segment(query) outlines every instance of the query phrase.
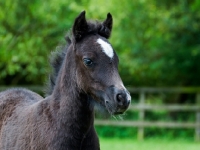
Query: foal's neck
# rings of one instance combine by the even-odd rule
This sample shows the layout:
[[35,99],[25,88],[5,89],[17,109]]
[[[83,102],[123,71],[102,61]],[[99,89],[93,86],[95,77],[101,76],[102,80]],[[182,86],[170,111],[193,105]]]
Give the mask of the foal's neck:
[[59,106],[59,115],[61,124],[64,124],[65,128],[66,128],[67,132],[71,132],[76,131],[77,135],[73,134],[76,136],[80,137],[85,136],[90,128],[93,126],[94,118],[94,111],[90,101],[91,101],[89,96],[80,90],[76,85],[75,79],[75,75],[71,73],[75,70],[68,70],[71,69],[69,68],[74,69],[74,68],[68,66],[72,64],[63,64],[62,66],[58,77],[56,83],[52,96],[54,104],[58,104]]
[[94,120],[94,112],[92,107],[90,107],[89,101],[90,101],[87,95],[77,91],[75,89],[73,90],[68,88],[60,90],[58,87],[56,88],[51,97],[51,106],[54,106],[52,107],[58,106],[56,111],[55,122],[56,122],[55,126],[58,127],[55,136],[54,134],[54,139],[57,143],[59,146],[55,148],[62,149],[63,147],[67,147],[70,149],[80,149],[82,146],[84,139],[86,139],[91,132],[93,128]]

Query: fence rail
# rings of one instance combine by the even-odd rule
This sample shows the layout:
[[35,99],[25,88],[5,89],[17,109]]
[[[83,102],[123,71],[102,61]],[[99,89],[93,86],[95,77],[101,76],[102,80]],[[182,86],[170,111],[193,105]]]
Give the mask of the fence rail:
[[[196,141],[200,141],[200,88],[188,87],[180,87],[178,88],[131,88],[128,90],[132,93],[138,93],[139,95],[139,104],[136,106],[132,106],[131,110],[135,110],[134,109],[139,111],[139,121],[143,123],[139,124],[138,125],[138,139],[143,140],[144,138],[144,128],[153,126],[155,127],[170,128],[168,127],[175,128],[192,128],[196,131],[194,137]],[[165,106],[159,105],[151,105],[145,104],[146,98],[146,94],[148,94],[149,93],[176,93],[178,94],[183,93],[196,94],[195,104],[190,106],[186,105],[163,105]],[[148,111],[146,110],[151,111],[159,110],[174,111],[191,111],[195,113],[196,117],[196,118],[195,122],[190,123],[186,122],[179,123],[175,122],[151,122],[149,123],[145,122],[145,111]]]
[[[167,128],[177,128],[194,129],[195,133],[194,137],[196,141],[200,141],[200,87],[183,87],[175,88],[171,87],[173,88],[129,88],[130,93],[135,94],[135,93],[139,94],[139,103],[135,105],[130,106],[129,111],[138,111],[139,113],[139,120],[137,121],[125,121],[119,122],[121,121],[101,120],[96,120],[95,123],[97,125],[103,125],[118,126],[137,127],[138,129],[138,139],[143,141],[144,137],[144,129],[148,127]],[[173,93],[182,94],[180,93],[196,94],[195,104],[191,105],[180,105],[176,104],[160,105],[154,105],[146,104],[146,94],[150,94],[148,93],[154,93],[152,94],[161,93]],[[195,122],[171,122],[167,121],[165,122],[145,121],[145,111],[161,111],[159,110],[170,111],[168,112],[177,111],[190,111],[195,113],[196,118]]]
[[148,87],[144,87],[138,88],[128,87],[129,92],[134,93],[142,93],[140,92],[149,93],[200,93],[200,87],[162,87],[156,88]]
[[180,128],[191,129],[198,128],[200,125],[200,123],[196,124],[192,122],[186,122],[182,123],[178,122],[160,122],[144,121],[120,121],[104,120],[95,120],[95,124],[97,125],[101,125],[118,126],[135,127],[150,127],[167,128]]
[[172,105],[152,105],[146,104],[144,105],[137,105],[133,106],[135,105],[130,106],[129,110],[134,111],[142,110],[149,111],[149,110],[156,111],[164,110],[167,111],[198,111],[200,110],[200,106],[192,105],[176,105],[178,104]]
[[[194,137],[196,141],[200,141],[200,121],[199,117],[200,113],[200,106],[192,105],[150,105],[146,104],[142,105],[138,104],[140,105],[132,105],[129,109],[129,111],[139,111],[139,117],[139,121],[129,121],[123,120],[123,121],[103,120],[95,120],[95,124],[98,125],[120,126],[133,127],[138,127],[138,138],[139,140],[143,140],[144,138],[144,128],[152,127],[163,128],[175,128],[194,129],[195,131],[195,135]],[[171,122],[167,121],[163,122],[159,121],[145,121],[145,111],[159,111],[157,110],[171,111],[191,111],[195,113],[196,113],[196,122]],[[141,112],[140,111],[142,111],[142,115],[140,114]]]
[[[125,120],[121,121],[103,120],[95,120],[95,124],[98,125],[121,126],[132,127],[137,127],[138,129],[138,139],[143,140],[144,138],[144,129],[148,127],[167,128],[177,128],[194,129],[195,133],[194,137],[196,141],[200,141],[200,87],[192,87],[164,88],[166,87],[160,88],[131,88],[131,87],[127,89],[129,90],[131,94],[139,94],[139,103],[135,105],[130,106],[129,111],[138,111],[139,113],[139,120],[137,121],[129,121]],[[180,105],[176,104],[166,105],[154,105],[146,104],[146,94],[150,94],[148,93],[175,93],[179,94],[181,93],[196,94],[195,104],[193,105]],[[170,121],[162,122],[158,121],[158,122],[149,121],[145,121],[145,111],[158,111],[156,110],[175,111],[191,111],[195,113],[196,118],[195,122],[168,122]],[[34,91],[39,92],[43,91],[44,88],[41,86],[34,85],[36,86],[20,86],[22,87],[30,89]],[[0,91],[7,89],[12,87],[3,86],[0,86]]]

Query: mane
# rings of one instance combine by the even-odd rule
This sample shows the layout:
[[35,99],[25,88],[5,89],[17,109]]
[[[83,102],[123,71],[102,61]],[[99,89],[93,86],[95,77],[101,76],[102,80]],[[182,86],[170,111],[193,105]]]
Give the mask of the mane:
[[[73,36],[71,32],[70,32],[66,35],[65,39],[67,43],[66,46],[59,46],[59,47],[56,51],[52,52],[50,59],[50,65],[52,69],[51,70],[48,81],[47,86],[47,90],[46,88],[45,94],[46,96],[51,95],[54,89],[56,83],[56,79],[57,77],[63,62],[67,51],[70,45],[73,44]],[[107,30],[106,29],[103,25],[103,24],[97,21],[87,21],[88,26],[88,30],[83,38],[88,35],[94,34],[98,34],[106,38],[109,38],[110,32],[111,31]]]

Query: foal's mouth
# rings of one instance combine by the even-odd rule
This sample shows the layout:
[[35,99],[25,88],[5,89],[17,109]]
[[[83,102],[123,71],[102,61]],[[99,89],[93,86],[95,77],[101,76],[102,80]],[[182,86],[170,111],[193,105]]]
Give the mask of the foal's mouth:
[[114,115],[120,115],[124,113],[125,112],[115,112]]
[[131,98],[130,94],[126,91],[128,90],[120,90],[112,86],[113,87],[106,89],[108,90],[102,91],[96,91],[94,97],[94,98],[99,105],[103,107],[106,111],[107,112],[112,115],[119,115],[124,113],[128,108],[130,104]]
[[128,101],[125,103],[121,103],[117,102],[113,99],[106,99],[104,102],[104,106],[107,110],[109,114],[114,115],[120,115],[124,113],[128,108],[130,103],[130,101]]
[[129,105],[127,106],[122,108],[118,108],[117,111],[114,112],[114,115],[118,115],[122,114],[128,109]]
[[116,106],[118,105],[114,103],[113,105],[107,103],[106,105],[105,103],[105,106],[108,112],[112,115],[121,115],[122,114],[128,109],[129,105],[129,104],[125,106],[119,107],[120,106]]

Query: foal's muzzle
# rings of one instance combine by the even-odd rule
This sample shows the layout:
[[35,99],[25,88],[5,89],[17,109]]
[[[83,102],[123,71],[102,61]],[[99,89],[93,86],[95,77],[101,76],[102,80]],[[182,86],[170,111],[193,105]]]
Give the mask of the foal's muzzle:
[[126,111],[129,106],[131,101],[131,97],[129,92],[125,89],[124,88],[120,89],[113,86],[111,86],[106,90],[106,94],[108,97],[109,98],[105,100],[105,104],[109,112],[111,112],[113,114],[122,114]]

